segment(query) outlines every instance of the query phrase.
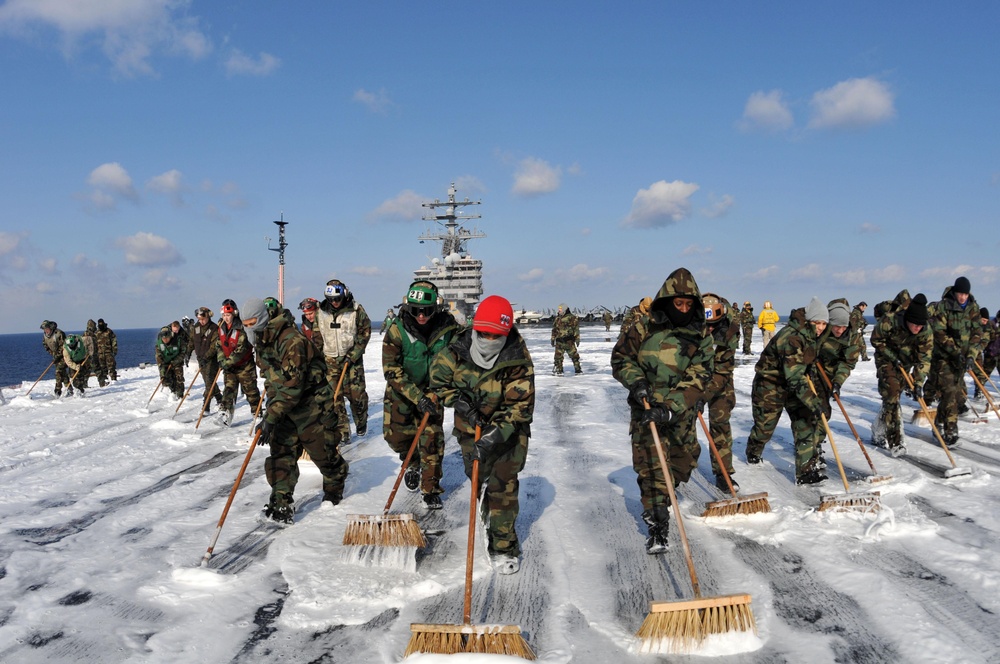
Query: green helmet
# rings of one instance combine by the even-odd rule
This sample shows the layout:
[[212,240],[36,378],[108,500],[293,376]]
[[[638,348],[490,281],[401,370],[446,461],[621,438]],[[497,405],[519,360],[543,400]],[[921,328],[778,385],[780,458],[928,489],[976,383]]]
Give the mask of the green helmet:
[[410,286],[406,297],[404,303],[411,313],[415,310],[429,307],[436,310],[437,306],[438,294],[437,287],[432,283],[428,281],[415,281]]

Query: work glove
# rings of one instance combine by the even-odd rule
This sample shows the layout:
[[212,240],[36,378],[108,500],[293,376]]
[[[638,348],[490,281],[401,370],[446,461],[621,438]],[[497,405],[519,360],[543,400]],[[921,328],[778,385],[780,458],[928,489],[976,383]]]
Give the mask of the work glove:
[[841,390],[841,385],[837,382],[833,381],[832,384],[831,390],[833,394],[837,396],[839,399]]
[[438,405],[430,395],[424,395],[417,403],[417,408],[419,412],[430,415],[432,417],[437,417],[439,414],[439,410]]
[[256,430],[260,435],[258,442],[259,445],[269,445],[274,433],[275,425],[264,418],[257,425]]
[[651,389],[649,383],[644,379],[640,379],[631,385],[629,394],[632,400],[641,405],[644,400],[648,400],[651,393]]
[[469,402],[460,397],[454,404],[455,413],[467,421],[471,427],[481,426],[485,423],[483,417],[475,407]]
[[670,422],[672,414],[671,411],[661,406],[652,406],[651,408],[643,410],[640,416],[640,424],[646,425],[652,422],[659,424],[665,424]]
[[967,370],[971,371],[975,369],[976,367],[976,359],[971,357],[967,358]]
[[912,389],[907,392],[914,400],[922,399],[924,394],[922,386],[916,384]]
[[504,441],[504,438],[498,426],[491,424],[482,434],[478,441],[476,441],[473,452],[473,458],[477,460],[482,461],[495,452]]
[[703,413],[705,408],[707,404],[706,400],[700,398],[696,403],[695,408],[697,413]]

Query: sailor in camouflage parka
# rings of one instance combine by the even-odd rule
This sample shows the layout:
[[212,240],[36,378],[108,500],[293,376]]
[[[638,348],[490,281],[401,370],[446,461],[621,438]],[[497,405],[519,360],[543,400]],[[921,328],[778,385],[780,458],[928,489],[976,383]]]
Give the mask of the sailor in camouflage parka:
[[878,427],[873,426],[873,443],[880,446],[884,443],[896,455],[905,450],[903,446],[899,400],[900,394],[910,389],[901,372],[909,372],[916,391],[914,398],[922,395],[924,382],[930,371],[933,346],[933,334],[928,324],[928,313],[924,293],[918,293],[906,309],[902,309],[891,315],[881,317],[874,327],[871,336],[878,383],[878,389],[883,401],[879,419],[885,429],[885,442],[877,434]]
[[61,396],[63,384],[67,386],[68,394],[71,395],[73,391],[66,362],[64,358],[63,349],[66,339],[64,332],[60,330],[55,322],[46,320],[39,326],[43,331],[43,348],[52,356],[55,369],[55,388],[54,392],[57,397]]
[[618,336],[619,338],[633,326],[643,316],[647,315],[653,298],[643,297],[639,304],[633,307],[629,308],[623,317]]
[[839,398],[840,389],[856,366],[861,353],[861,347],[864,342],[863,338],[851,327],[849,303],[844,297],[829,302],[827,306],[829,313],[830,321],[820,340],[818,352],[818,363],[832,384],[832,390],[826,386],[826,380],[814,380],[815,387],[822,401],[824,414],[829,421],[832,413],[832,401],[834,392]]
[[[649,528],[652,539],[657,531],[665,535],[669,518],[669,498],[665,475],[661,469],[649,423],[653,422],[657,428],[675,485],[687,481],[696,468],[700,449],[695,428],[696,406],[702,400],[712,378],[715,352],[712,335],[706,334],[706,324],[700,290],[692,274],[685,268],[678,268],[669,275],[653,300],[649,313],[618,339],[610,357],[614,377],[629,390],[630,428],[633,464],[644,510],[643,518]],[[649,402],[650,410],[644,408],[643,399]]]
[[554,320],[551,332],[551,345],[555,348],[553,373],[557,375],[563,374],[563,361],[564,353],[568,354],[573,363],[576,374],[581,373],[580,357],[577,348],[580,340],[579,325],[579,319],[569,308],[565,303],[558,306],[558,313]]
[[867,303],[862,301],[853,308],[850,314],[849,322],[851,335],[860,335],[860,343],[859,347],[862,361],[869,361],[867,350],[867,343],[865,343],[865,330],[868,324],[864,316],[864,313],[867,307]]
[[740,323],[742,329],[743,341],[743,347],[742,351],[744,355],[752,354],[751,350],[752,334],[755,323],[757,319],[754,314],[752,306],[749,301],[746,301],[742,310],[739,315]]
[[827,327],[828,310],[817,298],[813,298],[808,307],[792,310],[786,325],[775,336],[762,353],[755,367],[755,376],[752,388],[752,410],[754,423],[746,445],[747,463],[760,463],[765,445],[771,438],[784,409],[789,415],[795,448],[797,482],[815,482],[826,478],[818,464],[818,446],[823,436],[820,416],[823,412],[823,402],[812,390],[806,378],[811,372],[818,355],[819,337]]
[[967,370],[973,367],[978,352],[982,329],[979,312],[980,308],[971,294],[971,286],[967,278],[959,277],[953,286],[946,288],[940,301],[929,305],[930,324],[934,337],[934,348],[932,356],[932,374],[936,377],[940,400],[934,422],[948,445],[958,441],[958,429],[957,425],[960,403],[964,403],[967,393],[964,379]]
[[174,334],[169,325],[160,328],[155,350],[155,357],[158,367],[161,381],[164,388],[168,390],[178,399],[183,397],[185,382],[183,368],[184,356],[179,337]]
[[992,374],[997,367],[1000,354],[1000,325],[997,318],[990,319],[988,313],[985,308],[980,311],[986,314],[986,320],[980,345],[982,349],[980,380],[984,383],[984,387]]
[[243,322],[246,329],[253,332],[258,365],[265,380],[268,397],[259,429],[268,434],[267,440],[262,432],[261,442],[269,445],[270,453],[265,462],[265,475],[272,490],[268,510],[291,507],[299,473],[297,462],[304,448],[323,476],[323,500],[337,504],[341,501],[349,466],[338,451],[336,436],[336,414],[332,398],[333,390],[326,377],[326,367],[322,356],[311,342],[297,329],[292,313],[277,306],[268,310],[262,301],[254,298],[245,302],[240,311],[246,316]]
[[[703,299],[708,334],[712,336],[715,349],[712,378],[706,390],[704,399],[708,407],[710,433],[730,477],[735,473],[732,467],[732,447],[733,441],[730,420],[735,404],[735,396],[733,376],[736,351],[739,346],[740,330],[739,315],[724,298],[706,293]],[[717,485],[722,490],[729,490],[714,454],[710,458]],[[710,302],[712,296],[717,300],[717,304]]]
[[[519,473],[525,465],[535,402],[534,367],[525,342],[512,322],[513,312],[509,302],[498,296],[490,296],[481,302],[473,320],[473,327],[465,329],[455,337],[449,346],[436,355],[430,367],[430,388],[444,406],[455,408],[453,433],[461,446],[466,475],[470,477],[476,445],[476,424],[480,427],[483,439],[491,438],[494,444],[480,455],[480,475],[483,519],[487,522],[489,553],[493,555],[517,557],[521,552],[515,526],[519,510]],[[481,365],[488,360],[474,358],[474,336],[483,332],[502,335],[503,344],[490,369]]]
[[86,345],[92,356],[89,362],[89,374],[98,378],[99,386],[104,387],[108,384],[108,378],[107,371],[100,357],[97,335],[97,323],[92,319],[87,321],[86,331],[83,336]]

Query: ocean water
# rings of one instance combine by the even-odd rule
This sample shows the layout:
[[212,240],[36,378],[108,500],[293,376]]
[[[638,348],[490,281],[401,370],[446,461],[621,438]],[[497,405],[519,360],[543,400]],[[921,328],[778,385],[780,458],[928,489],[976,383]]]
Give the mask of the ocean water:
[[[30,387],[53,359],[42,346],[43,334],[40,330],[34,333],[0,335],[0,387],[5,387],[24,382]],[[155,363],[155,348],[156,338],[159,328],[114,330],[118,341],[117,369],[139,366],[142,362]],[[51,368],[45,376],[49,379],[54,378],[54,372]],[[67,334],[82,334],[82,331],[63,331]]]

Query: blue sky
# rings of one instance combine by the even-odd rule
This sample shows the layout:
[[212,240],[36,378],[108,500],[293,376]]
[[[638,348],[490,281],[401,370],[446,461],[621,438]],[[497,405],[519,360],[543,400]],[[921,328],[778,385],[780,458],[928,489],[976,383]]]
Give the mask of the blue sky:
[[78,330],[88,318],[104,317],[113,328],[154,327],[220,301],[276,294],[277,254],[266,249],[281,213],[287,222],[286,302],[293,309],[304,296],[320,297],[329,277],[344,280],[375,320],[402,298],[413,274],[437,249],[416,240],[428,227],[418,203],[444,197],[451,182],[480,205],[478,227],[489,236],[469,247],[485,264],[485,288],[528,308],[622,306],[654,292],[676,266],[691,269],[703,290],[756,305],[769,298],[782,315],[814,296],[878,302],[905,287],[934,299],[962,273],[970,278],[980,304],[1000,309],[1000,272],[995,257],[1000,205],[1000,3],[624,2],[214,2],[171,0],[6,0],[0,4],[0,192],[0,294],[9,314],[0,319],[0,333],[34,331],[44,318]]

